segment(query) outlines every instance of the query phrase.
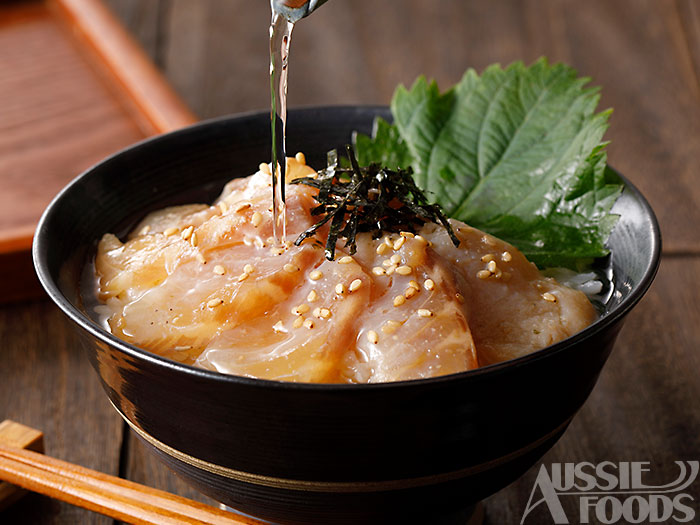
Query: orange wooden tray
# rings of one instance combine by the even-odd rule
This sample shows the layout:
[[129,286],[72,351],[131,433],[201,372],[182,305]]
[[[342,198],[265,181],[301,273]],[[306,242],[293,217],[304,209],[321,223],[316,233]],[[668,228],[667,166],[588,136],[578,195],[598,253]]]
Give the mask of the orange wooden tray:
[[88,167],[111,153],[148,136],[172,130],[195,122],[196,118],[174,92],[143,51],[99,0],[17,0],[0,2],[0,271],[0,303],[39,296],[41,292],[32,265],[30,251],[35,226],[42,212],[56,193],[68,182]]

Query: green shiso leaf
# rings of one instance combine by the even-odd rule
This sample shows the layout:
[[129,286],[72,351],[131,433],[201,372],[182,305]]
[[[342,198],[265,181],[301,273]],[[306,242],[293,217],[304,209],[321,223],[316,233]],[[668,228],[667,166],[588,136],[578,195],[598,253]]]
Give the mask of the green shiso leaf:
[[549,65],[544,58],[527,67],[519,61],[504,69],[497,65],[489,66],[481,76],[469,69],[458,84],[444,93],[423,77],[418,78],[410,89],[399,86],[390,102],[394,125],[377,118],[372,138],[357,133],[354,138],[358,159],[364,165],[374,162],[394,168],[413,168],[417,185],[429,193],[448,215],[504,239],[517,247],[539,266],[575,266],[582,260],[604,256],[609,252],[604,245],[618,218],[609,211],[622,190],[622,184],[606,165],[606,143],[600,142],[608,126],[609,111],[596,113],[599,96],[597,88],[587,87],[589,78],[579,78],[575,70],[563,64]]

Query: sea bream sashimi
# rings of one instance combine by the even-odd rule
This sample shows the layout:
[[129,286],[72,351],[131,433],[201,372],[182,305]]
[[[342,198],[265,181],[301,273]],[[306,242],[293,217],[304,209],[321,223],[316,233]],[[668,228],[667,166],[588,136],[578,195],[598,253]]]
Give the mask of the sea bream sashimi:
[[[171,207],[148,215],[123,242],[109,233],[101,239],[95,263],[99,297],[107,306],[109,327],[114,334],[130,343],[176,361],[234,375],[302,382],[345,383],[383,382],[445,375],[524,355],[572,335],[594,321],[595,311],[585,295],[544,277],[515,247],[457,221],[449,221],[460,243],[456,248],[443,227],[428,223],[416,232],[391,233],[374,240],[369,233],[357,234],[355,254],[338,242],[334,261],[327,260],[322,245],[313,237],[296,246],[291,242],[319,220],[311,214],[317,189],[302,185],[287,185],[287,244],[278,247],[273,241],[269,169],[263,165],[257,174],[230,182],[215,204]],[[315,176],[315,172],[301,161],[288,159],[287,179]]]

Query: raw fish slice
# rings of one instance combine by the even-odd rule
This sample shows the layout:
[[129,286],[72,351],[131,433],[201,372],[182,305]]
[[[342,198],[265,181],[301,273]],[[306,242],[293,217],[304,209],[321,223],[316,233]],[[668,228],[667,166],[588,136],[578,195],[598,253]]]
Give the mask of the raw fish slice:
[[[424,226],[423,235],[433,242],[432,249],[447,260],[466,285],[463,294],[467,302],[469,313],[469,322],[481,365],[504,361],[525,355],[571,336],[591,324],[596,316],[594,308],[583,293],[559,284],[554,279],[544,277],[534,265],[517,249],[503,241],[460,222],[451,220],[452,225],[461,242],[460,247],[454,247],[444,229],[431,225]],[[496,273],[488,272],[488,266],[492,260],[496,268]]]
[[[344,356],[354,348],[357,319],[366,308],[369,298],[369,286],[349,292],[349,284],[358,278],[369,283],[369,278],[358,265],[343,265],[325,260],[320,249],[306,249],[317,256],[315,265],[307,265],[305,273],[299,272],[296,289],[267,312],[250,322],[227,329],[210,343],[197,361],[199,366],[227,373],[262,378],[307,382],[346,382],[355,378],[344,376],[344,371],[340,364]],[[343,289],[335,288],[342,283]]]
[[[146,224],[151,226],[148,233],[136,236],[123,245],[114,235],[106,234],[98,247],[96,269],[99,276],[100,296],[114,311],[108,322],[114,334],[127,341],[183,362],[192,362],[213,338],[226,329],[251,320],[268,312],[295,289],[298,277],[284,270],[287,264],[302,269],[322,259],[322,251],[309,246],[280,249],[271,246],[269,238],[272,232],[269,200],[262,197],[260,188],[266,187],[269,176],[259,173],[245,180],[244,188],[255,187],[246,206],[239,208],[186,206],[169,208],[150,214],[138,225],[141,232]],[[312,199],[309,188],[298,186],[291,189],[288,200],[305,210]],[[308,228],[312,223],[308,212],[297,219],[298,228]],[[255,269],[243,279],[249,266]],[[206,222],[197,220],[207,214]],[[260,221],[252,220],[257,212]],[[168,234],[167,229],[177,230]]]
[[[468,370],[477,367],[476,351],[467,319],[468,313],[458,286],[445,262],[428,247],[427,239],[395,235],[372,242],[368,234],[358,237],[357,261],[367,268],[373,279],[372,297],[365,312],[358,322],[357,353],[360,357],[360,364],[350,362],[346,365],[355,369],[358,376],[366,376],[366,382],[380,382],[429,377]],[[401,245],[398,250],[390,249],[379,255],[376,250],[381,244],[397,246],[397,240]],[[426,289],[425,284],[428,279],[432,280],[432,289]],[[369,374],[363,373],[363,365],[369,368]]]

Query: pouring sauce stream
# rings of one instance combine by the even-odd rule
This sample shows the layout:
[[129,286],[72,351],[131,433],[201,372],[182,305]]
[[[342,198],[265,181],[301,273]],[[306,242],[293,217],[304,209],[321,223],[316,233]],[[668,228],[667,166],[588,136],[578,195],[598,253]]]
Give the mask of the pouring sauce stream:
[[271,164],[273,196],[273,236],[277,245],[283,245],[286,238],[286,215],[285,192],[286,158],[287,83],[288,71],[288,57],[292,31],[294,24],[276,11],[273,6],[270,30],[270,72],[271,106],[272,160]]

